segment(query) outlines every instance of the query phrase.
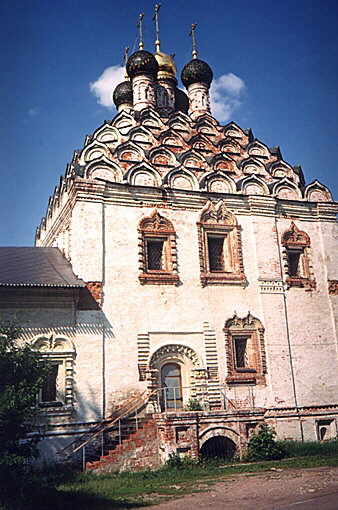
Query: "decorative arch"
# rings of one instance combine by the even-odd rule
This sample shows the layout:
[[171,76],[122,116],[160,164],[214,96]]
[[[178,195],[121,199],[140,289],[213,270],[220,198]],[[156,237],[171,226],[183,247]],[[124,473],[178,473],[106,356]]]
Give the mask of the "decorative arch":
[[173,225],[171,221],[163,216],[155,208],[150,216],[142,218],[139,224],[138,232],[139,256],[139,280],[141,284],[172,284],[176,285],[179,281],[177,261],[177,256],[176,233]]
[[199,183],[200,189],[204,189],[211,192],[224,193],[236,193],[236,185],[232,178],[228,176],[221,171],[213,171],[209,172],[202,177]]
[[130,131],[135,124],[135,121],[132,115],[125,111],[121,111],[123,112],[118,113],[116,117],[114,119],[112,123],[112,125],[116,127],[120,133],[124,136],[126,136]]
[[139,144],[143,147],[147,148],[153,146],[155,141],[153,136],[150,130],[142,126],[138,126],[133,128],[132,128],[129,134],[130,141],[134,143]]
[[166,175],[164,179],[164,183],[169,185],[171,188],[175,188],[187,190],[198,190],[198,182],[196,178],[193,173],[186,169],[178,168],[180,169],[175,169],[171,171]]
[[162,167],[173,167],[177,165],[178,164],[174,155],[171,151],[164,147],[160,146],[155,148],[151,150],[148,156],[149,161],[153,164]]
[[140,162],[144,159],[145,155],[143,149],[139,146],[132,142],[127,142],[122,144],[118,147],[116,151],[118,159],[122,162],[129,163],[135,163]]
[[244,132],[243,131],[236,123],[232,122],[223,127],[223,132],[225,136],[227,136],[237,138],[241,138],[244,136]]
[[201,432],[199,436],[200,448],[208,440],[213,437],[220,436],[226,437],[230,439],[239,447],[240,445],[240,436],[238,432],[228,427],[222,426],[211,426]]
[[213,284],[244,284],[245,282],[241,244],[240,228],[234,215],[228,210],[224,201],[221,200],[216,203],[208,201],[202,210],[198,224],[197,222],[199,245],[200,267],[200,276],[202,286]]
[[249,176],[242,180],[241,185],[241,190],[243,194],[250,195],[269,195],[269,189],[266,183],[258,176]]
[[253,175],[251,174],[266,175],[268,174],[262,162],[252,157],[250,157],[241,162],[241,163],[240,167],[243,173],[246,174]]
[[111,148],[115,148],[116,144],[117,145],[121,138],[121,136],[118,130],[114,127],[107,123],[104,123],[103,125],[94,132],[93,137],[95,139],[99,142],[106,144]]
[[227,379],[228,384],[265,384],[265,375],[267,371],[265,346],[264,339],[264,328],[260,320],[252,315],[250,312],[243,318],[238,317],[235,311],[233,318],[228,319],[225,323],[223,331],[225,332],[225,344],[227,360]]
[[304,194],[305,195],[305,199],[309,201],[320,202],[325,202],[332,201],[332,196],[328,188],[322,184],[317,180],[315,180],[315,181],[306,186]]
[[289,179],[285,177],[279,182],[274,185],[272,189],[272,193],[280,199],[291,200],[301,200],[302,198],[301,192],[299,188]]
[[202,369],[203,367],[201,360],[197,354],[193,349],[188,346],[181,344],[167,344],[162,346],[155,351],[150,358],[149,364],[149,368],[153,369],[157,367],[157,363],[164,360],[166,361],[179,358],[185,358],[189,359],[194,367],[198,369]]
[[104,144],[95,140],[86,146],[84,150],[83,150],[79,159],[79,164],[82,165],[91,161],[99,159],[103,157],[108,157],[110,153],[108,147]]
[[159,187],[161,184],[161,177],[158,171],[151,166],[145,163],[140,163],[142,164],[136,165],[129,169],[127,173],[125,174],[125,178],[128,183],[132,185]]
[[111,161],[104,157],[102,159],[96,160],[92,163],[87,166],[86,171],[86,179],[103,179],[112,182],[121,182],[123,179],[123,175],[121,170],[119,166],[115,164]]
[[284,267],[286,275],[286,281],[290,287],[306,287],[313,288],[315,287],[315,283],[311,261],[311,244],[309,235],[297,227],[294,222],[291,222],[289,229],[283,233],[282,240]]
[[258,157],[264,157],[268,158],[270,155],[270,153],[266,145],[261,142],[257,140],[255,140],[249,144],[247,148],[247,153],[248,151],[249,156]]
[[197,172],[205,171],[207,167],[207,163],[204,157],[197,151],[193,149],[189,149],[189,150],[183,153],[178,156],[178,160],[184,165],[184,167],[192,171]]

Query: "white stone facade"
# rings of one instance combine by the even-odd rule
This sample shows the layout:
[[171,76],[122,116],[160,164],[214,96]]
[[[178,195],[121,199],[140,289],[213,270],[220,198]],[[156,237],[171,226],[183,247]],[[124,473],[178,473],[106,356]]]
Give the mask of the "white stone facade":
[[[97,309],[83,306],[77,297],[59,313],[52,302],[41,314],[32,309],[26,311],[25,336],[34,342],[42,334],[65,336],[74,346],[72,372],[73,396],[72,411],[45,409],[50,420],[44,445],[46,452],[57,450],[95,422],[110,415],[113,406],[127,395],[163,385],[158,372],[166,362],[180,365],[183,406],[192,397],[206,396],[210,408],[217,409],[225,400],[240,409],[257,410],[261,418],[274,425],[280,438],[319,439],[321,420],[329,421],[329,434],[335,435],[338,411],[337,361],[338,357],[337,328],[338,271],[336,215],[338,208],[328,189],[317,181],[305,187],[302,171],[284,161],[278,148],[271,149],[234,123],[222,127],[209,113],[208,85],[193,82],[189,87],[191,116],[178,111],[163,116],[155,107],[156,96],[151,95],[151,108],[141,97],[135,101],[135,111],[123,111],[88,137],[82,150],[76,153],[49,205],[48,212],[37,231],[36,246],[57,246],[70,261],[76,276],[100,289]],[[162,248],[161,261],[149,263],[152,243]],[[138,75],[131,84],[136,95],[144,79]],[[246,345],[242,360],[236,346],[241,341]],[[218,252],[214,260],[211,245]],[[152,91],[157,83],[147,83]],[[254,420],[248,415],[248,427]]]

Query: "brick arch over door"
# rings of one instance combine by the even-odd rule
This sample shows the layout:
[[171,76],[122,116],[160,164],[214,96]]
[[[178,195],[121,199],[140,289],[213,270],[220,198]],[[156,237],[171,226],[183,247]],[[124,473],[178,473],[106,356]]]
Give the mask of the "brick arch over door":
[[230,428],[221,426],[222,427],[210,427],[207,429],[202,431],[199,437],[199,444],[201,448],[205,442],[212,438],[217,436],[221,436],[227,438],[231,440],[235,443],[237,448],[241,447],[240,446],[240,437],[237,432]]

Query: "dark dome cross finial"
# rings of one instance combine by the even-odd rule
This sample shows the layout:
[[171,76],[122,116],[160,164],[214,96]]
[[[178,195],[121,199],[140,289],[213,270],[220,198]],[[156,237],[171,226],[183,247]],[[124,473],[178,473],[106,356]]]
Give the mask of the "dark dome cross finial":
[[137,25],[138,30],[139,28],[139,50],[143,50],[144,49],[143,32],[143,25],[144,13],[140,13],[139,15],[139,19]]
[[192,57],[193,59],[197,58],[198,55],[196,41],[196,36],[195,31],[196,33],[197,24],[195,23],[194,22],[191,26],[191,30],[189,34],[191,36],[192,40]]

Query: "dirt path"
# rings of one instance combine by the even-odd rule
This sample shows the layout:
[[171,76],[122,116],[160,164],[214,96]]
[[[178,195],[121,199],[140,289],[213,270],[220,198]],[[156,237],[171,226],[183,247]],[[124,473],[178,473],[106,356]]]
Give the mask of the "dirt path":
[[[251,474],[232,476],[210,487],[210,492],[197,493],[149,507],[159,510],[204,510],[208,509],[217,510],[299,510],[307,509],[338,510],[338,468],[323,467],[318,468],[290,470],[273,470],[260,474]],[[197,487],[203,488],[203,481]]]

